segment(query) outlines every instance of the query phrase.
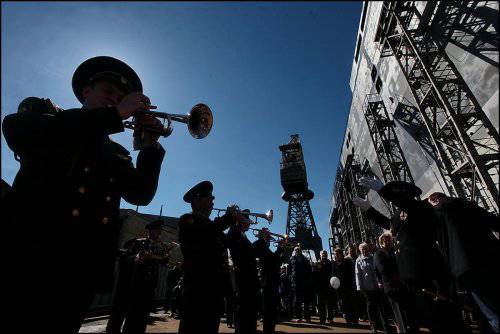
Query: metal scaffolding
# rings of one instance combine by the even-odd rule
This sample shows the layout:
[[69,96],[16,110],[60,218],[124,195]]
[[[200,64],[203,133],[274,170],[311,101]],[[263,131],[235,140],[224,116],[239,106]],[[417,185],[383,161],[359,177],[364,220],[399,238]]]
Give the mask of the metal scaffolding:
[[331,226],[332,243],[338,242],[333,246],[345,249],[350,245],[357,245],[362,242],[369,241],[375,244],[378,236],[383,231],[378,227],[373,225],[363,212],[352,203],[352,199],[356,196],[362,197],[366,196],[366,191],[360,187],[357,181],[361,176],[361,166],[354,155],[348,155],[344,167],[339,167],[335,183],[334,192],[336,207],[332,213]]
[[378,94],[368,94],[365,99],[364,104],[364,113],[365,117],[382,173],[385,182],[394,181],[404,181],[414,183],[414,181],[396,135],[394,128],[394,122],[389,117],[388,113],[382,100]]
[[498,194],[499,160],[499,140],[498,133],[452,62],[428,25],[429,12],[423,20],[413,1],[398,2],[384,1],[376,39],[381,41],[383,47],[381,57],[394,55],[408,82],[436,152],[437,163],[450,195],[475,200],[478,204],[491,211],[499,212]]
[[433,19],[430,28],[437,42],[444,48],[446,43],[451,43],[498,68],[498,53],[499,49],[498,24],[498,10],[491,8],[496,5],[497,1],[441,1],[437,2],[429,2],[423,15],[424,18]]

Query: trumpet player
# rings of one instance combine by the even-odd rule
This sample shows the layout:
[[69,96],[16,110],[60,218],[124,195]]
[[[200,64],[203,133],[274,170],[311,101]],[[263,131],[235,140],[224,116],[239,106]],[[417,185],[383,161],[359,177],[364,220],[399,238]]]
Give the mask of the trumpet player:
[[138,334],[145,332],[149,313],[152,307],[154,295],[158,280],[159,272],[159,266],[167,264],[170,257],[169,252],[174,246],[167,244],[160,239],[161,232],[161,228],[163,221],[160,219],[146,225],[148,236],[144,238],[136,238],[129,240],[125,243],[120,264],[120,268],[111,315],[107,325],[107,333],[114,334],[120,334],[123,321],[124,325],[123,333]]
[[[275,327],[277,320],[277,310],[279,303],[279,289],[282,257],[288,242],[288,238],[285,234],[281,240],[273,240],[272,236],[267,228],[263,228],[258,235],[258,239],[255,244],[258,256],[262,264],[262,271],[263,281],[262,285],[263,293],[263,334],[271,334],[275,333]],[[269,247],[271,241],[277,242],[277,246],[275,252],[271,251]]]
[[227,244],[230,251],[234,266],[235,276],[236,304],[235,333],[240,334],[252,334],[256,333],[257,325],[257,297],[260,284],[258,277],[256,258],[258,257],[257,249],[256,245],[247,238],[246,233],[249,229],[251,224],[251,220],[247,214],[251,211],[247,209],[241,211],[243,216],[238,220],[236,225],[231,226],[227,234]]
[[197,334],[201,333],[208,334],[218,333],[220,318],[223,309],[225,286],[224,288],[226,260],[227,252],[224,241],[225,237],[223,231],[237,222],[241,217],[235,206],[228,207],[224,216],[215,218],[213,222],[209,217],[213,208],[213,184],[209,181],[203,181],[190,189],[183,197],[184,201],[191,205],[192,212],[182,215],[179,222],[179,241],[184,261],[183,266],[184,271],[181,304],[182,314],[178,332],[182,334]]
[[[139,153],[135,167],[128,150],[110,139],[109,135],[124,131],[122,121],[145,109],[154,109],[147,96],[142,93],[142,83],[135,71],[125,63],[112,57],[101,56],[86,60],[74,72],[72,80],[73,92],[83,107],[65,110],[58,108],[47,99],[29,98],[24,100],[17,113],[5,116],[3,123],[3,130],[6,142],[20,160],[20,169],[13,183],[14,200],[8,206],[9,234],[22,235],[26,244],[20,249],[20,258],[30,258],[34,253],[45,261],[32,261],[29,268],[21,261],[9,263],[11,275],[7,277],[9,287],[15,291],[16,299],[8,302],[14,310],[21,306],[16,303],[30,300],[37,312],[29,323],[24,322],[28,333],[32,323],[38,332],[77,333],[82,321],[95,293],[111,292],[115,257],[117,253],[116,242],[119,229],[119,206],[122,198],[134,205],[147,205],[155,195],[161,166],[165,151],[153,136],[152,145]],[[145,117],[143,121],[157,127],[159,120]],[[56,313],[59,321],[48,322]],[[56,309],[47,306],[49,300],[51,305],[64,306]],[[37,280],[30,279],[33,272],[37,273]]]

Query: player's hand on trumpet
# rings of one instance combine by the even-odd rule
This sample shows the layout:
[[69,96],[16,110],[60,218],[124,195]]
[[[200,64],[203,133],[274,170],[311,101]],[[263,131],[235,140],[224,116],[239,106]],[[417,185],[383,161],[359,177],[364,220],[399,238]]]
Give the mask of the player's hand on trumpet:
[[238,206],[233,204],[233,205],[228,206],[226,209],[226,214],[230,216],[233,219],[239,222],[240,221],[244,218],[244,217],[238,207]]
[[149,129],[148,134],[148,141],[150,145],[157,142],[164,127],[161,121],[152,115],[146,114],[141,114],[135,116],[136,121],[139,126]]
[[139,92],[134,92],[125,96],[116,106],[116,108],[121,118],[125,120],[132,116],[139,111],[146,111],[158,108],[157,106],[151,105],[150,100],[147,96]]

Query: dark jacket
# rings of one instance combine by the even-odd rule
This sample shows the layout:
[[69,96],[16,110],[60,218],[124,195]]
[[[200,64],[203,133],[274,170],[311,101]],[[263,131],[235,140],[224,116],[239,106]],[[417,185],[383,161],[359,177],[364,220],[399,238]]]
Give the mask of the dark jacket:
[[383,288],[385,293],[390,294],[396,292],[400,287],[401,283],[400,281],[396,258],[394,253],[394,249],[387,250],[382,248],[377,250],[374,256],[374,261],[376,269],[380,279],[383,284]]
[[493,235],[492,231],[498,232],[500,225],[498,217],[482,208],[479,207],[473,202],[457,198],[446,198],[439,206],[435,208],[438,218],[437,228],[439,245],[455,277],[459,278],[466,273],[472,271],[484,270],[491,273],[496,272],[498,278],[498,266],[491,259],[500,257],[500,241]]
[[281,257],[283,253],[283,248],[278,246],[274,252],[270,250],[267,244],[262,238],[254,242],[254,246],[258,257],[261,261],[262,267],[262,285],[264,290],[269,289],[277,291],[280,283],[280,271],[282,258]]
[[337,262],[333,262],[333,275],[340,279],[340,284],[339,291],[356,291],[355,270],[355,265],[352,259],[346,256],[341,263]]
[[244,294],[254,296],[260,287],[260,283],[258,277],[256,259],[262,251],[258,249],[258,245],[257,241],[254,243],[250,242],[242,233],[237,226],[232,226],[227,233],[227,245],[230,251],[235,273],[236,292],[240,295]]
[[333,275],[333,267],[332,262],[328,259],[321,259],[316,263],[317,269],[317,283],[318,281],[317,291],[321,293],[322,292],[327,291],[331,288],[330,283],[330,279]]
[[235,223],[227,214],[212,221],[207,217],[191,213],[181,215],[179,223],[179,235],[178,237],[183,257],[184,279],[183,281],[185,288],[192,288],[205,291],[209,293],[222,296],[224,287],[221,283],[224,279],[226,263],[225,249],[225,237],[223,231]]
[[436,244],[436,234],[435,230],[436,216],[432,207],[428,202],[413,200],[403,210],[407,213],[407,217],[406,221],[401,221],[398,213],[389,219],[371,207],[367,212],[367,216],[376,224],[385,229],[390,229],[395,241],[395,254],[400,276],[402,280],[415,280],[419,284],[433,280],[437,280],[443,285],[448,278],[448,274],[445,261]]
[[299,254],[291,257],[290,262],[291,276],[291,286],[294,291],[305,292],[309,290],[312,277],[312,269],[309,261],[303,254]]
[[20,169],[14,181],[9,207],[12,233],[22,233],[26,238],[22,251],[29,255],[37,254],[38,258],[44,259],[42,271],[47,280],[73,280],[77,278],[97,291],[111,289],[114,263],[117,252],[116,242],[121,225],[119,219],[119,207],[121,198],[134,205],[146,205],[153,199],[157,186],[161,165],[165,152],[162,147],[145,149],[139,153],[136,168],[128,151],[120,145],[109,139],[108,135],[124,131],[123,124],[115,107],[88,110],[72,109],[52,114],[37,110],[7,115],[2,123],[6,142],[20,159]]

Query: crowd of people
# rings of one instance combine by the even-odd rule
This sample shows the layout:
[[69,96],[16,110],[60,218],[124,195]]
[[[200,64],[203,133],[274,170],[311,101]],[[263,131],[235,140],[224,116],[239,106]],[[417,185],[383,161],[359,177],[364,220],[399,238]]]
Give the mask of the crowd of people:
[[[170,270],[167,280],[169,309],[180,319],[179,334],[218,333],[221,317],[239,334],[256,333],[258,319],[262,317],[264,334],[274,333],[279,320],[310,321],[313,314],[318,314],[321,324],[332,324],[340,314],[348,326],[356,326],[361,318],[369,320],[373,331],[418,332],[421,326],[433,332],[466,332],[462,312],[464,303],[457,292],[463,290],[484,332],[499,333],[499,268],[498,217],[470,201],[435,193],[422,201],[420,188],[399,180],[383,184],[376,179],[362,178],[359,183],[392,204],[394,215],[389,219],[376,210],[367,199],[355,197],[353,201],[373,223],[387,230],[378,240],[379,248],[368,242],[335,251],[331,260],[325,250],[314,263],[305,255],[299,244],[291,244],[287,238],[278,241],[274,251],[271,246],[272,234],[263,228],[253,243],[246,237],[251,223],[248,211],[230,205],[223,216],[211,219],[214,198],[212,182],[205,181],[195,185],[182,197],[192,210],[180,217],[178,238],[183,260]],[[147,205],[154,197],[165,152],[158,139],[162,126],[160,120],[140,112],[156,108],[143,93],[141,80],[128,65],[111,57],[94,57],[82,63],[73,74],[73,90],[82,107],[63,111],[47,99],[29,98],[22,102],[17,113],[5,116],[2,127],[6,141],[21,165],[11,189],[2,199],[2,216],[7,235],[13,237],[15,243],[6,249],[6,287],[15,294],[6,296],[8,318],[23,325],[26,332],[77,333],[96,293],[112,291],[115,260],[120,255],[120,274],[107,331],[111,333],[144,333],[158,278],[158,267],[169,261],[169,246],[160,240],[161,220],[147,225],[148,237],[129,240],[120,251],[116,246],[120,229],[119,208],[121,199],[135,205]],[[133,116],[151,131],[144,137],[135,131],[135,144],[139,151],[135,167],[130,152],[108,137],[124,130],[123,121]],[[26,301],[34,312],[29,322],[22,320]]]

